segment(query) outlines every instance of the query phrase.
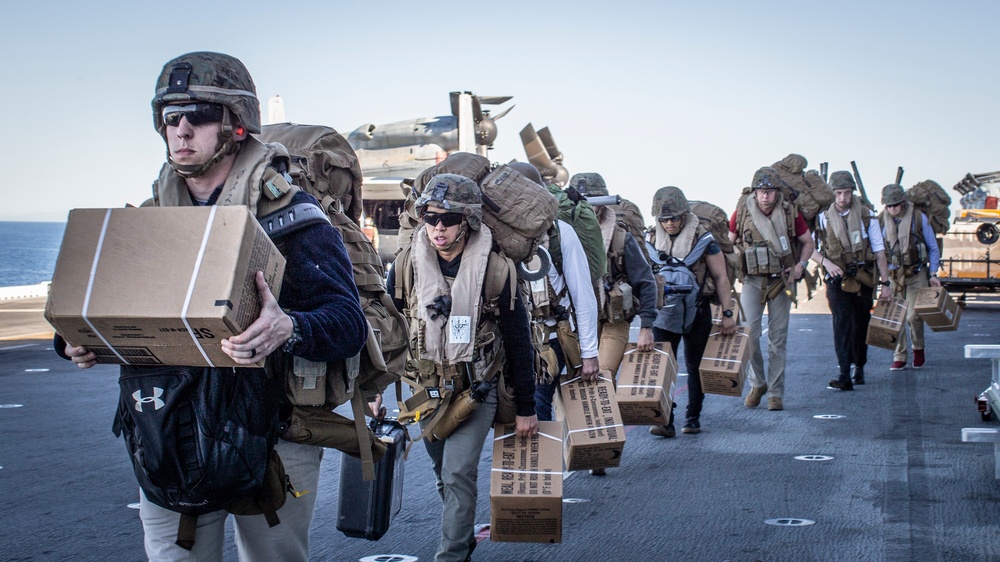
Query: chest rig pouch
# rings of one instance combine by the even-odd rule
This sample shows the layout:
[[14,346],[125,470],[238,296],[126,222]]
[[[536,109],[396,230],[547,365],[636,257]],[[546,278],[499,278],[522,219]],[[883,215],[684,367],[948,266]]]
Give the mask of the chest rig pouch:
[[605,312],[606,320],[611,323],[617,323],[631,321],[635,315],[635,309],[633,299],[633,293],[631,285],[626,280],[620,280],[611,284],[610,288],[607,289],[607,297],[605,305]]
[[746,265],[748,275],[774,275],[782,273],[783,267],[780,258],[765,244],[763,245],[754,245],[746,248],[744,254]]

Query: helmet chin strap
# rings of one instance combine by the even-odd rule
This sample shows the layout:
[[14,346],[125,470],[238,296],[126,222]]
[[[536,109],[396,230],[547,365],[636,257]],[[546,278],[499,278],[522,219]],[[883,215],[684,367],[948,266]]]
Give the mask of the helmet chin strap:
[[177,174],[186,179],[202,176],[227,156],[236,152],[239,146],[232,136],[233,129],[230,120],[230,114],[228,106],[223,106],[224,111],[222,125],[218,137],[217,149],[212,158],[202,164],[178,164],[170,157],[169,144],[167,150],[167,160],[170,166]]

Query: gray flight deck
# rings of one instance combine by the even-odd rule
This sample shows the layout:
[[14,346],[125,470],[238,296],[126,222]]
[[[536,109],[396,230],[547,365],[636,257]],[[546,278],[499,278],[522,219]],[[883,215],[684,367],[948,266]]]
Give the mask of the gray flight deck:
[[[849,393],[827,389],[826,382],[837,372],[823,296],[797,310],[791,321],[784,412],[746,408],[739,398],[708,395],[702,417],[703,433],[667,439],[651,436],[645,427],[629,428],[621,467],[602,477],[573,472],[564,481],[563,542],[552,545],[480,542],[473,559],[485,561],[911,561],[1000,561],[1000,481],[995,479],[994,450],[990,443],[961,443],[962,427],[998,427],[981,419],[973,399],[991,383],[989,359],[964,359],[964,344],[1000,344],[997,308],[973,303],[964,311],[958,332],[927,332],[927,364],[923,369],[889,373],[890,351],[871,348],[866,384]],[[128,506],[137,500],[137,486],[122,443],[111,434],[111,424],[117,401],[117,368],[105,365],[83,372],[54,356],[49,340],[39,339],[41,299],[0,302],[0,561],[145,560],[138,511]],[[326,451],[311,546],[314,560],[432,561],[438,540],[440,509],[426,452],[418,443],[407,460],[403,508],[380,542],[347,538],[335,529],[340,452]],[[489,523],[489,445],[481,456],[478,523]],[[678,384],[679,413],[687,403],[686,376]],[[26,316],[23,340],[9,324]],[[235,548],[229,546],[225,560],[236,560]]]

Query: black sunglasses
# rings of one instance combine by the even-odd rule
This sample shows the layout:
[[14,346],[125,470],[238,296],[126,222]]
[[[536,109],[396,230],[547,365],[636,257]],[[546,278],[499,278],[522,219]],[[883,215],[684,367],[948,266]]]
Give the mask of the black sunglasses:
[[187,105],[169,105],[164,107],[162,111],[162,116],[164,123],[168,126],[175,127],[179,126],[181,118],[185,117],[191,126],[198,126],[211,123],[220,123],[223,119],[224,113],[224,109],[222,105],[207,103],[198,103]]
[[455,226],[461,223],[463,219],[463,215],[459,213],[440,213],[424,212],[423,217],[425,223],[434,226],[442,224],[446,227],[450,227]]

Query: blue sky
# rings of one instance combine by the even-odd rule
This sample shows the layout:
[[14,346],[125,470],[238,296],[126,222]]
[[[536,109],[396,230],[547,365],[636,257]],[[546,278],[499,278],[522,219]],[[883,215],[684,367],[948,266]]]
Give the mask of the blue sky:
[[613,190],[637,202],[646,213],[655,189],[677,184],[693,199],[707,199],[730,210],[755,170],[794,152],[807,156],[810,169],[827,160],[831,170],[846,169],[856,159],[872,199],[902,165],[906,187],[929,177],[949,190],[964,174],[1000,170],[993,132],[1000,129],[995,103],[998,86],[994,23],[1000,20],[1000,2],[730,2],[510,2],[499,4],[436,1],[300,2],[208,2],[190,7],[134,1],[2,3],[0,16],[9,25],[0,42],[6,59],[0,77],[0,102],[7,110],[0,146],[8,188],[0,220],[63,220],[71,207],[115,207],[144,200],[164,158],[163,142],[153,129],[149,103],[160,67],[171,57],[194,50],[218,50],[240,57],[254,75],[260,100],[281,94],[290,121],[329,125],[346,134],[360,125],[447,114],[449,90],[469,90],[482,95],[513,95],[516,107],[501,120],[492,160],[526,159],[517,134],[527,122],[551,128],[570,172],[598,171]]

